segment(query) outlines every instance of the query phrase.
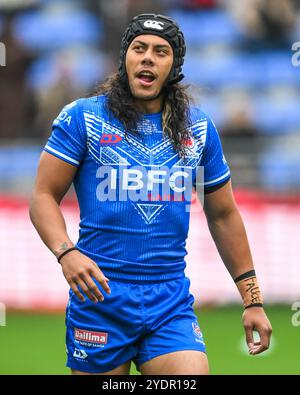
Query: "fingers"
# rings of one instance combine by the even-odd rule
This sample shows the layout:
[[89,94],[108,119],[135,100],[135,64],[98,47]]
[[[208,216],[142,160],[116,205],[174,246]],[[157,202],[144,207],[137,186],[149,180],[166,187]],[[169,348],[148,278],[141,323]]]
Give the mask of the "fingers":
[[[98,301],[98,299],[87,285],[86,282],[80,279],[77,280],[77,285],[79,285],[83,292],[92,302],[97,303]],[[99,301],[103,301],[104,299],[102,295],[102,293]]]
[[[103,295],[102,294],[97,286],[93,280],[89,275],[83,273],[82,278],[83,281],[82,281],[84,288],[83,290],[93,302],[97,303],[98,301],[102,302],[104,299]],[[90,296],[92,296],[92,300],[91,298]]]
[[260,341],[256,342],[253,346],[250,352],[251,355],[256,355],[261,353],[265,351],[269,348],[270,343],[270,339],[272,331],[273,330],[269,327],[265,327],[263,328],[257,329],[258,332],[260,337]]
[[[81,272],[71,278],[67,279],[68,282],[73,291],[80,301],[84,302],[85,300],[84,296],[82,293],[84,293],[92,302],[97,303],[98,301],[103,302],[104,298],[102,294],[96,284],[91,277],[91,275],[85,272]],[[102,274],[103,278],[101,277],[102,282],[110,281]],[[107,284],[106,289],[110,294],[110,289]],[[79,291],[78,286],[79,286],[82,292]]]
[[112,293],[111,292],[109,285],[108,286],[109,279],[104,276],[104,275],[96,264],[95,263],[95,267],[90,271],[90,273],[101,285],[104,291],[108,294]]
[[83,295],[82,295],[78,289],[78,288],[75,282],[70,282],[69,284],[71,288],[75,294],[78,298],[80,300],[83,302],[85,301],[85,299]]
[[99,288],[93,279],[99,282],[103,289],[107,294],[111,293],[110,287],[108,285],[109,279],[104,276],[104,275],[96,263],[84,257],[83,262],[74,259],[70,261],[65,263],[63,267],[63,272],[66,279],[75,294],[80,301],[85,301],[84,294],[94,303],[101,302],[105,299]]
[[248,324],[250,325],[244,325],[246,337],[246,341],[249,349],[249,353],[252,349],[254,344],[253,335],[253,329],[252,325]]

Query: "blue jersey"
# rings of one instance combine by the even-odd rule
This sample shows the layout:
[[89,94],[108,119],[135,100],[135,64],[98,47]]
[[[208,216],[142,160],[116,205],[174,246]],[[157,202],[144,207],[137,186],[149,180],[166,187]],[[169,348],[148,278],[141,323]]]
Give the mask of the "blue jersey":
[[188,152],[186,161],[182,160],[174,149],[171,140],[162,132],[162,113],[144,115],[138,122],[137,134],[127,133],[121,123],[107,112],[105,105],[106,96],[96,96],[88,99],[80,99],[66,106],[53,123],[53,130],[44,150],[64,161],[78,168],[74,181],[74,185],[80,208],[80,224],[79,239],[76,245],[79,250],[95,261],[108,278],[132,281],[157,281],[177,279],[184,276],[186,249],[186,241],[188,234],[190,212],[189,208],[192,188],[199,184],[199,169],[204,169],[204,178],[202,183],[206,192],[230,179],[230,172],[222,151],[220,140],[215,126],[209,117],[199,109],[191,107],[191,139],[185,142]]

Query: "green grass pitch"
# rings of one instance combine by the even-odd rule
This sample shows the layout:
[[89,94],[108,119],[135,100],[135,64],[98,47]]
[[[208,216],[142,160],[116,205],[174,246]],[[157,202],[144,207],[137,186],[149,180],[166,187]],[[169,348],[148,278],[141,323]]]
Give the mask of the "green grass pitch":
[[[206,342],[211,374],[296,374],[300,374],[299,342],[300,336],[300,327],[293,326],[291,321],[293,312],[290,306],[266,306],[266,310],[273,327],[273,340],[270,350],[259,356],[249,356],[244,346],[244,334],[241,322],[242,308],[234,306],[211,308],[203,307],[200,311],[196,311],[202,331]],[[6,326],[0,326],[0,374],[69,374],[69,369],[65,367],[65,347],[64,342],[65,330],[63,314],[49,314],[17,313],[7,311]],[[132,363],[131,374],[138,374]]]

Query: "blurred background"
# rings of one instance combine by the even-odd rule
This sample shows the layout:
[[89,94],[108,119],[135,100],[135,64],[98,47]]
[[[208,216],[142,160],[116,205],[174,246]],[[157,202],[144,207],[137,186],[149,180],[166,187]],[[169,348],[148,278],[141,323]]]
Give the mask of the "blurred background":
[[[51,131],[51,124],[63,106],[78,98],[88,95],[105,76],[117,69],[121,35],[132,16],[144,12],[164,13],[174,18],[185,34],[187,49],[184,73],[197,104],[212,117],[218,128],[227,160],[230,164],[235,196],[246,225],[256,269],[274,332],[270,349],[259,357],[247,356],[241,319],[242,309],[239,294],[217,253],[202,213],[192,212],[186,273],[191,280],[191,290],[195,297],[195,307],[206,341],[212,374],[300,374],[300,358],[296,346],[300,344],[300,324],[297,320],[297,312],[300,308],[300,262],[299,258],[300,214],[300,69],[292,58],[300,60],[300,56],[292,50],[293,43],[300,41],[300,0],[59,0],[0,0],[0,42],[6,46],[6,66],[0,66],[0,316],[0,374],[69,374],[65,364],[64,330],[64,311],[68,295],[68,286],[55,259],[39,239],[28,217],[28,203],[41,151]],[[71,237],[77,241],[79,214],[72,189],[64,199],[63,210]],[[132,375],[137,372],[132,365]]]

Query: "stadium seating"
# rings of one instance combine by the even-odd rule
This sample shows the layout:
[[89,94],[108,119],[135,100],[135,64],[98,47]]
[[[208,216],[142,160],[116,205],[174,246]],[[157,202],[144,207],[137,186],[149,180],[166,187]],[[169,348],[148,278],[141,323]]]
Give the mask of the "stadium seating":
[[32,49],[43,51],[47,51],[61,49],[75,44],[90,45],[99,40],[102,32],[102,25],[100,19],[84,10],[76,10],[68,11],[66,18],[66,13],[62,11],[50,13],[38,11],[24,13],[17,17],[15,24],[15,29],[17,37],[23,44]]
[[190,46],[198,48],[214,44],[225,43],[228,45],[238,44],[242,36],[241,30],[231,16],[225,10],[205,11],[199,11],[193,12],[174,10],[169,13],[178,23],[181,27],[186,39]]

